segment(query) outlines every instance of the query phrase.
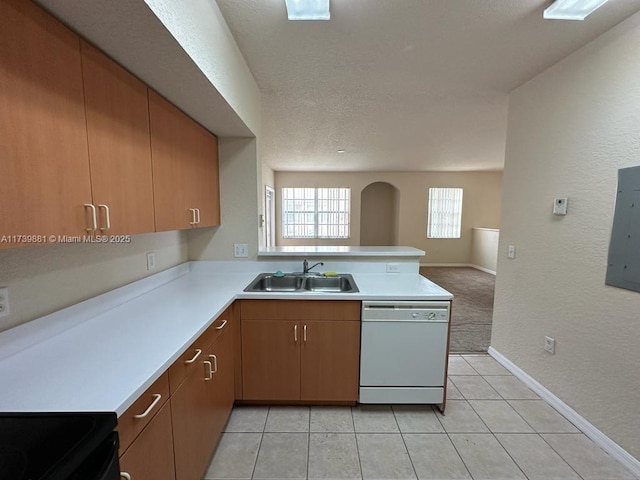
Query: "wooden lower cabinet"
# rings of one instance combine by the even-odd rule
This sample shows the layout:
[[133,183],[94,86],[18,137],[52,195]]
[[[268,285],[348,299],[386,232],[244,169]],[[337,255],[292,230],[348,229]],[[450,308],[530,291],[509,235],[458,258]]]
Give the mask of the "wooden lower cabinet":
[[[174,363],[169,370],[148,388],[119,419],[118,428],[122,454],[120,458],[121,471],[128,473],[132,480],[201,480],[210,461],[232,409],[235,398],[235,349],[237,328],[236,321],[233,317],[234,309],[230,308],[217,318],[212,324]],[[146,410],[148,414],[141,418],[140,414]]]
[[300,400],[300,353],[299,342],[301,333],[298,321],[286,320],[257,320],[243,319],[241,327],[242,348],[243,392],[243,400]]
[[212,355],[214,355],[214,373],[213,378],[209,385],[211,391],[213,410],[213,418],[214,446],[217,444],[234,404],[235,398],[235,365],[234,340],[233,330],[230,330],[217,341],[211,348]]
[[228,331],[220,335],[215,342],[204,350],[196,365],[170,398],[172,414],[176,476],[176,480],[200,480],[204,474],[232,408],[235,396],[234,389],[234,340],[231,327]]
[[300,400],[327,401],[352,401],[358,401],[359,366],[360,322],[355,321],[302,321],[303,341],[301,345],[301,373]]
[[172,423],[170,403],[167,402],[133,442],[120,458],[120,470],[129,474],[131,480],[175,480],[174,457],[174,445],[172,431]]
[[242,365],[242,400],[247,401],[357,402],[358,397],[360,340],[359,302],[344,301],[313,301],[243,300],[241,311]]
[[201,362],[198,366],[193,370],[170,399],[172,414],[173,425],[176,478],[181,480],[202,478],[203,466],[212,453],[211,437],[213,424],[212,420],[213,416],[210,410],[209,391],[206,379],[210,374],[206,366]]

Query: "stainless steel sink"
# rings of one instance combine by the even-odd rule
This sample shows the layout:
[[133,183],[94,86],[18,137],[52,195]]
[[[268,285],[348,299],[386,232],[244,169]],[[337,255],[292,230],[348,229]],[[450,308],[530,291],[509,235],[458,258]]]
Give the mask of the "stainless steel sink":
[[244,290],[246,292],[299,292],[297,293],[312,292],[343,293],[353,293],[360,292],[351,274],[339,274],[336,276],[327,277],[316,274],[287,274],[283,276],[277,276],[272,273],[262,273],[255,278]]
[[276,276],[272,274],[260,274],[244,291],[275,292],[292,292],[301,289],[305,278],[301,276],[292,275]]
[[355,287],[355,283],[352,276],[347,274],[343,274],[336,277],[309,277],[305,279],[304,286],[305,290],[317,292],[354,292],[359,290]]

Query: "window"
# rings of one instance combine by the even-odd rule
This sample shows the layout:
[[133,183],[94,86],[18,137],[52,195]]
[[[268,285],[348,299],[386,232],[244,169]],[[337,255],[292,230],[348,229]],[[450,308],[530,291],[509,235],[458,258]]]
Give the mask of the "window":
[[459,188],[429,188],[427,235],[428,238],[460,238],[461,228],[463,189]]
[[350,188],[288,188],[282,188],[283,238],[349,238],[350,234],[349,228],[350,224]]

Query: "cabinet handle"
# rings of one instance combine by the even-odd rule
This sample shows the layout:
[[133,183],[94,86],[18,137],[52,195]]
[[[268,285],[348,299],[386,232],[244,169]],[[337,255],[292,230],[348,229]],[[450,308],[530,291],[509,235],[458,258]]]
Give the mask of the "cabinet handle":
[[110,212],[109,207],[105,204],[99,204],[98,207],[102,209],[104,209],[105,215],[105,226],[100,228],[101,231],[104,232],[108,231],[110,228]]
[[92,226],[93,227],[86,228],[87,232],[94,232],[97,228],[96,207],[92,204],[84,204],[84,208],[88,208],[91,210]]
[[304,325],[303,328],[303,340],[306,344],[307,338],[307,325]]
[[192,208],[188,209],[191,213],[192,221],[188,223],[191,225],[195,225],[197,224],[196,217],[196,209]]
[[200,212],[199,208],[195,208],[196,213],[197,217],[196,224],[200,224],[201,219],[200,218]]
[[185,360],[184,363],[187,364],[191,364],[195,362],[202,352],[202,350],[200,349],[196,349],[195,352],[194,356],[189,360]]
[[162,398],[161,394],[153,394],[154,399],[153,401],[145,411],[141,414],[134,415],[134,418],[139,419],[141,419],[149,415],[149,414],[156,405],[160,400]]
[[294,325],[294,342],[297,342],[298,341],[297,332],[297,325],[298,324]]
[[212,380],[214,371],[213,373],[212,365],[210,361],[204,361],[203,363],[207,368],[208,371],[206,373],[207,376],[203,379],[206,381]]
[[209,355],[209,356],[213,361],[213,366],[214,368],[212,373],[214,374],[218,372],[217,356],[214,354]]
[[131,480],[131,477],[129,473],[125,472],[120,472],[120,475],[121,479],[127,480]]
[[214,328],[217,330],[222,330],[227,324],[228,323],[226,319],[223,319],[222,324],[217,327]]

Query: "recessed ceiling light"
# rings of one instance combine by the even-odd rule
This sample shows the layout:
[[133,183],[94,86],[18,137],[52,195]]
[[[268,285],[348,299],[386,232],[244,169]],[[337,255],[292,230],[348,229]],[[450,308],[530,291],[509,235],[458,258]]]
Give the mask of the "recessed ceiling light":
[[544,9],[543,18],[547,19],[570,20],[583,20],[601,6],[609,0],[557,0],[545,10]]
[[330,20],[329,0],[285,0],[289,20]]
[[338,151],[337,149],[337,153],[344,153],[347,151],[343,149],[339,149]]

